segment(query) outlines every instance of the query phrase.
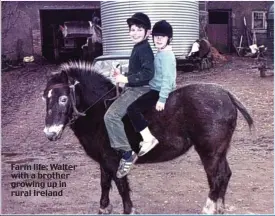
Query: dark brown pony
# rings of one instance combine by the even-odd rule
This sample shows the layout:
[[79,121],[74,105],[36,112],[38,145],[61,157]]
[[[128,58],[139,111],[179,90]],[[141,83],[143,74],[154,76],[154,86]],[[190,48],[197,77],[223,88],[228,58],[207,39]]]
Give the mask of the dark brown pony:
[[[203,213],[222,213],[224,208],[225,195],[231,172],[226,156],[237,121],[237,109],[241,112],[251,128],[253,124],[253,120],[243,105],[228,91],[214,84],[204,84],[200,83],[185,86],[174,91],[170,95],[163,112],[156,112],[154,108],[145,113],[146,118],[150,123],[149,127],[160,142],[158,146],[146,155],[138,159],[137,163],[151,163],[171,160],[187,152],[193,144],[200,157],[206,173],[210,190],[206,203],[203,209]],[[58,74],[53,75],[47,84],[44,94],[46,100],[47,108],[45,133],[49,140],[56,140],[60,138],[65,127],[69,125],[89,156],[100,164],[101,176],[101,184],[100,213],[111,213],[111,205],[109,201],[109,194],[112,179],[115,182],[123,201],[124,213],[134,213],[133,206],[130,196],[130,191],[127,176],[121,179],[116,178],[116,173],[121,156],[114,150],[110,146],[103,119],[106,109],[104,101],[115,96],[116,92],[114,85],[105,77],[92,69],[90,64],[72,62],[63,65]],[[125,125],[127,136],[134,151],[139,152],[140,135],[135,132],[127,116],[123,120]]]

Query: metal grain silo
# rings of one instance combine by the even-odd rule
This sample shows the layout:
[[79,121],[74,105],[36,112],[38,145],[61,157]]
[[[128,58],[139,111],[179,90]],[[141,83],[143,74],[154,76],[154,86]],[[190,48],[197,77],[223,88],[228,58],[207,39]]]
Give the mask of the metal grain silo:
[[[131,51],[133,44],[129,36],[129,31],[126,19],[130,17],[137,12],[142,12],[147,14],[151,20],[152,26],[153,26],[155,22],[165,19],[173,26],[174,35],[172,44],[173,46],[173,50],[177,57],[186,56],[195,40],[199,38],[199,7],[197,1],[169,1],[165,2],[159,1],[105,1],[101,3],[101,11],[103,42],[103,54],[106,55],[116,52],[123,51]],[[154,51],[156,51],[152,42],[152,39],[149,40]]]

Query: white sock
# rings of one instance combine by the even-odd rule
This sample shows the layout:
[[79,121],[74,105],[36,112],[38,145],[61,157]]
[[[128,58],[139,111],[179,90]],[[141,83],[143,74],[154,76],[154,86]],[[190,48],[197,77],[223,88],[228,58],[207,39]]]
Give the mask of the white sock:
[[148,127],[145,128],[145,129],[140,132],[140,133],[142,137],[144,142],[145,141],[146,142],[147,141],[151,141],[153,138],[154,137],[151,133]]

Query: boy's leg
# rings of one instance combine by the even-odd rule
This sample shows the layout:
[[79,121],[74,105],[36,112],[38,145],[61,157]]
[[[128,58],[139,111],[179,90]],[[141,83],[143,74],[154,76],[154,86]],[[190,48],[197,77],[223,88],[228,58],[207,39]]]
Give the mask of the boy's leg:
[[113,103],[107,111],[104,117],[104,119],[111,145],[115,149],[123,151],[124,153],[119,166],[117,173],[117,178],[121,178],[128,174],[136,160],[137,156],[132,150],[127,138],[126,134],[124,130],[124,125],[122,119],[126,113],[128,106],[134,101],[142,95],[150,90],[149,87],[138,87],[134,88],[129,88],[115,101]]
[[130,105],[127,109],[127,113],[134,128],[136,132],[140,132],[139,133],[147,127],[148,127],[148,123],[144,117],[142,113],[150,109],[155,106],[159,97],[159,92],[154,90],[150,90],[150,91],[146,93],[140,97]]
[[138,99],[129,106],[127,110],[127,113],[137,133],[139,131],[144,141],[140,143],[141,149],[138,155],[141,156],[145,154],[155,147],[159,142],[158,141],[151,133],[148,127],[148,124],[142,113],[143,112],[155,106],[159,98],[159,92],[157,91],[151,90],[151,91],[145,94]]
[[150,131],[148,127],[147,127],[142,131],[140,132],[144,140],[140,144],[141,148],[138,154],[138,156],[142,156],[149,152],[150,151],[158,144],[159,144],[159,142],[156,137],[153,136]]
[[114,101],[105,114],[104,118],[105,124],[108,134],[110,141],[111,147],[116,149],[119,150],[126,151],[130,151],[131,149],[130,145],[127,138],[124,128],[124,123],[123,125],[122,119],[125,115],[127,111],[127,107],[131,104],[138,98],[150,90],[149,87],[137,87],[133,88],[128,88],[119,98]]

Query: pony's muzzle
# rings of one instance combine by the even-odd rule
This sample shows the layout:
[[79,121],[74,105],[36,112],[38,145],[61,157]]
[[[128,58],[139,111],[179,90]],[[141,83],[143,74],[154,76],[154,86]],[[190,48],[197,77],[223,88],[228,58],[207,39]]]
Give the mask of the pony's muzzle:
[[57,135],[55,132],[45,132],[46,137],[51,141],[56,141],[58,136]]
[[53,125],[55,126],[46,127],[44,128],[44,132],[47,138],[51,141],[55,141],[61,137],[63,125]]

